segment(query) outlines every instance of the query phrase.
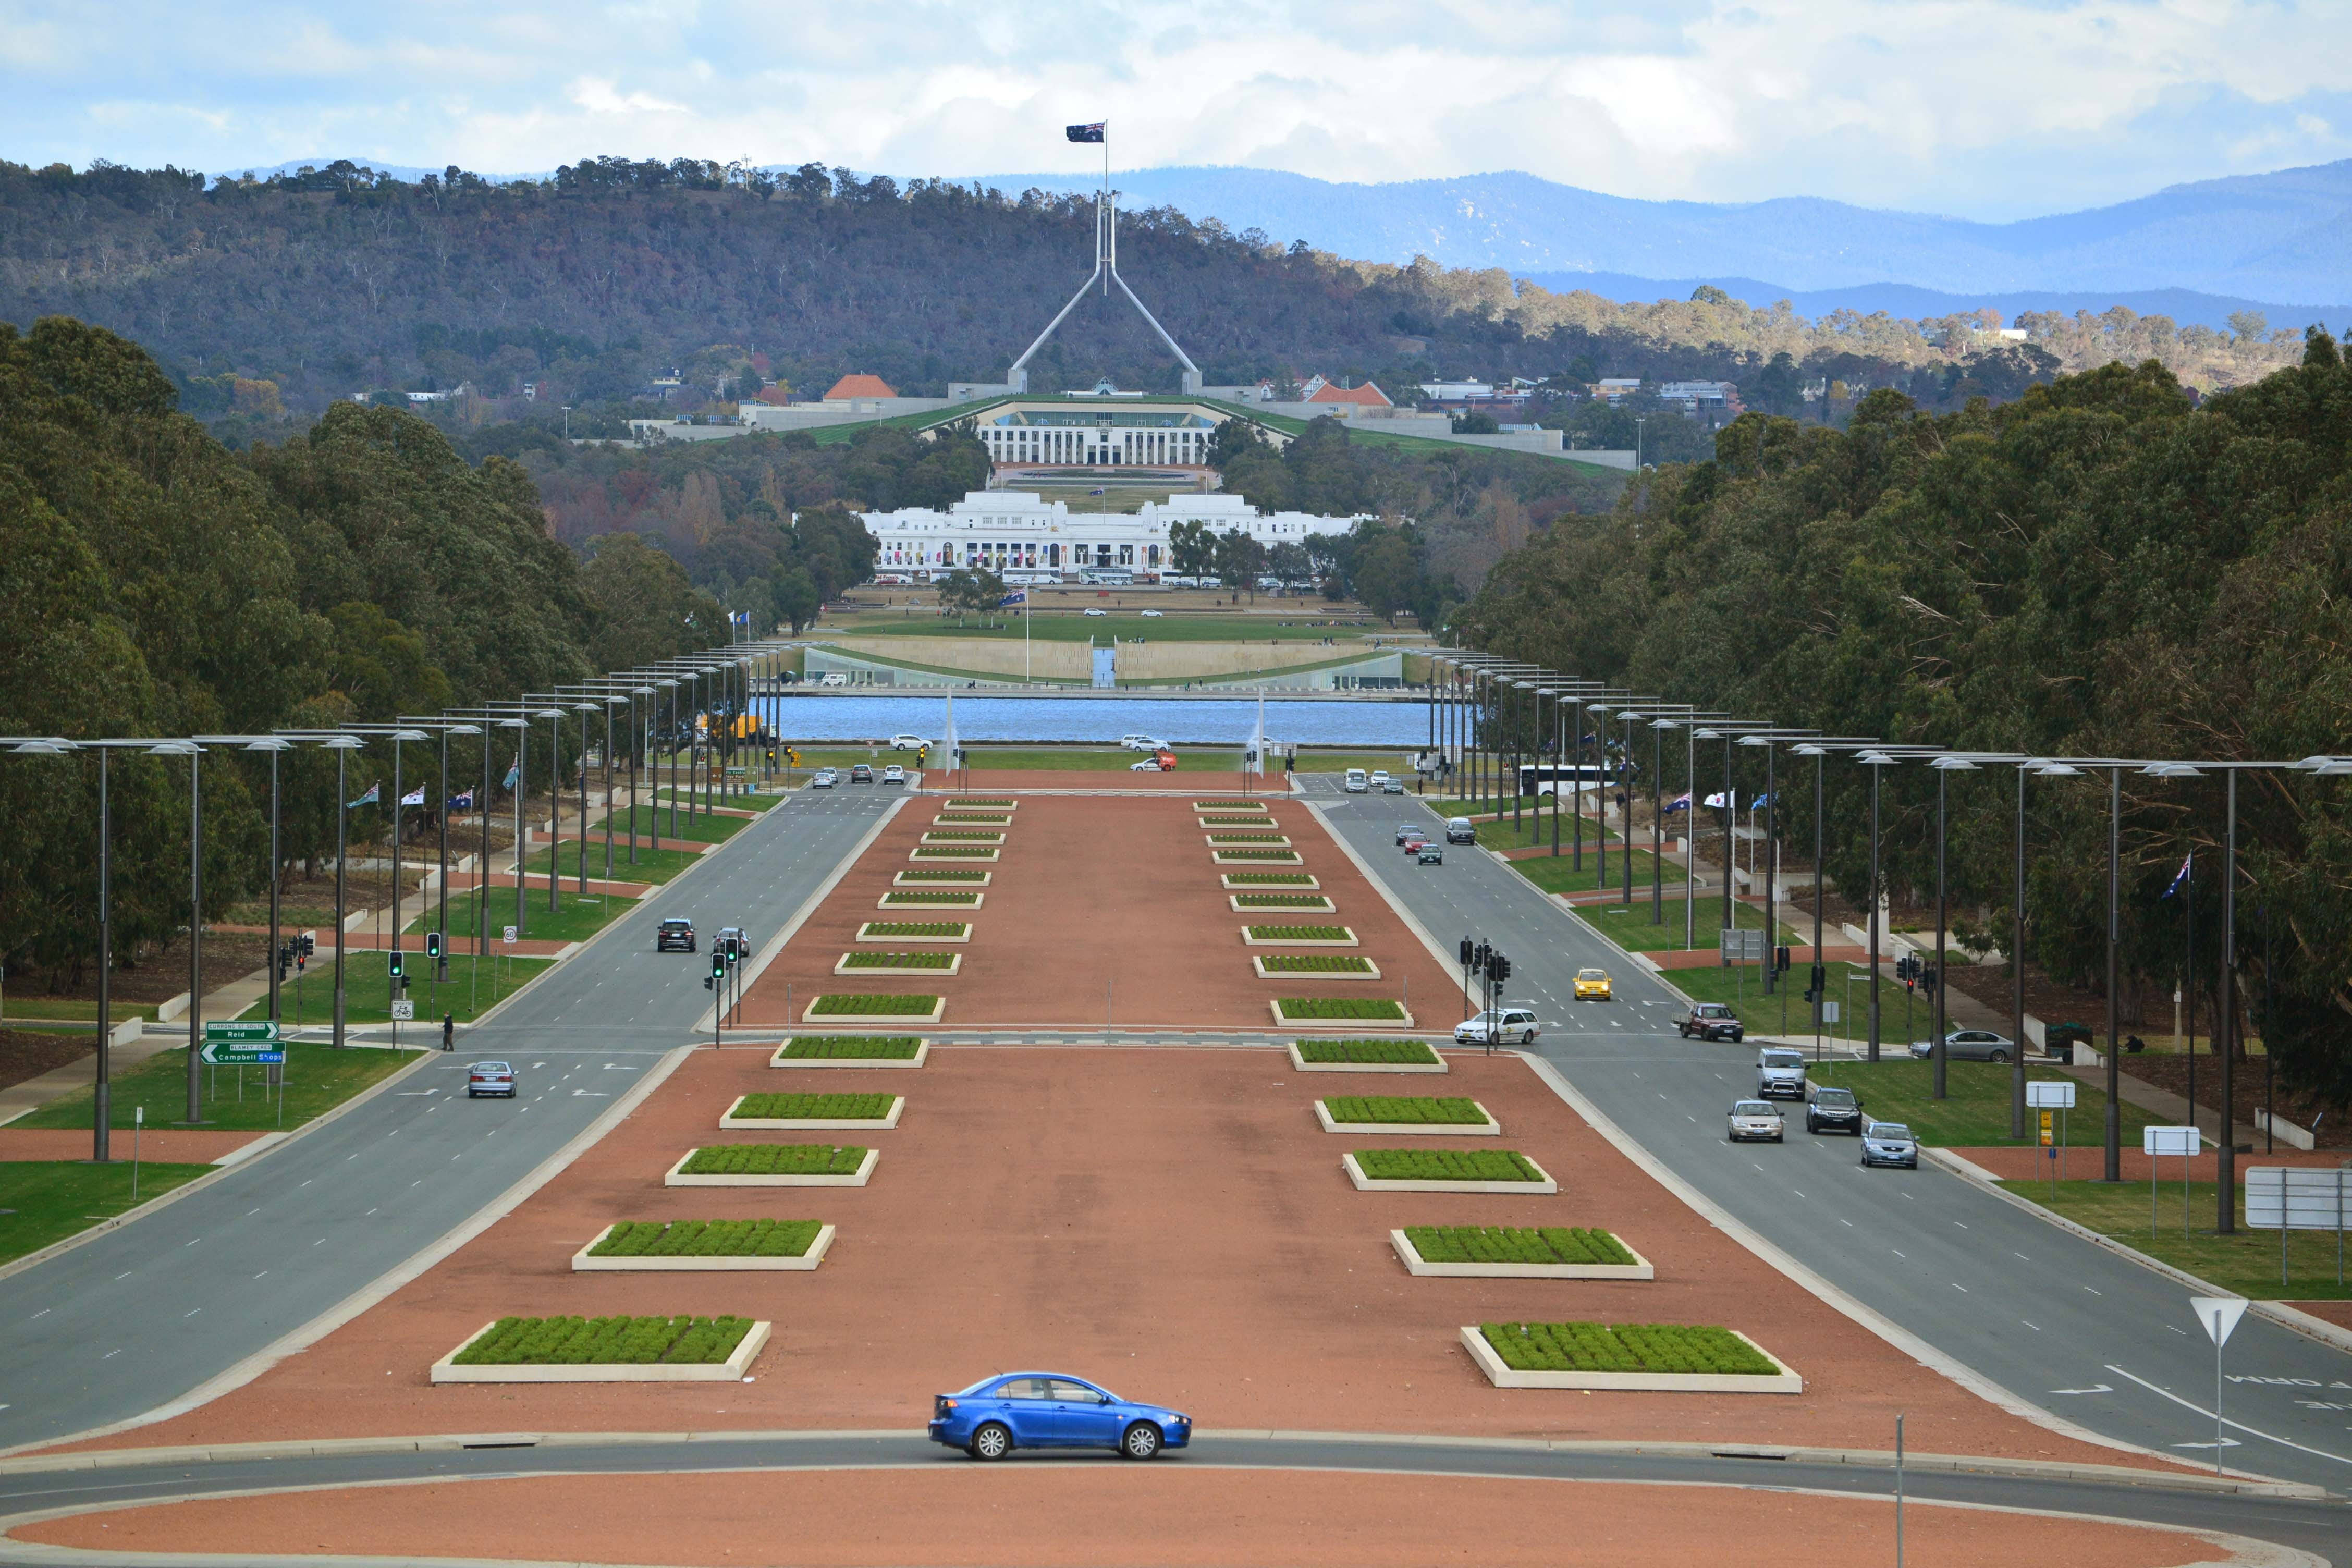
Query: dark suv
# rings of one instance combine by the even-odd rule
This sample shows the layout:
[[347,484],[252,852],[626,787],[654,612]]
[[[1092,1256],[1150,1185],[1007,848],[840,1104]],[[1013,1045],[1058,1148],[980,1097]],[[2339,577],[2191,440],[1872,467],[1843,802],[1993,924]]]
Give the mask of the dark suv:
[[1744,1026],[1729,1005],[1717,1003],[1697,1003],[1678,1023],[1679,1034],[1685,1038],[1696,1037],[1712,1041],[1718,1040],[1741,1041],[1744,1037]]
[[1831,1131],[1861,1134],[1864,1127],[1862,1102],[1850,1089],[1825,1086],[1814,1086],[1806,1110],[1805,1123],[1808,1133]]
[[875,781],[875,772],[869,764],[862,763],[853,764],[850,773],[850,781],[853,784],[872,784]]
[[656,940],[656,952],[681,951],[692,953],[697,951],[697,938],[690,920],[673,918],[661,921],[657,926]]

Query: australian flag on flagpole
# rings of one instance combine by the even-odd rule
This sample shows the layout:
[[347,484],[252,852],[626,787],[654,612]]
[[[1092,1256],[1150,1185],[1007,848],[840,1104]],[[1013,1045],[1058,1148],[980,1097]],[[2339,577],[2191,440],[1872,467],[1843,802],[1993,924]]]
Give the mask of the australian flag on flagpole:
[[2168,899],[2175,894],[2191,878],[2193,864],[2193,854],[2185,858],[2182,866],[2162,896]]
[[446,804],[446,808],[461,810],[471,809],[474,804],[474,796],[471,789],[464,793],[447,797]]
[[1667,801],[1662,809],[1665,814],[1690,809],[1692,798],[1691,793],[1686,791],[1681,795]]
[[1106,140],[1107,122],[1096,122],[1091,124],[1074,124],[1066,127],[1066,135],[1068,142],[1081,143],[1103,143]]

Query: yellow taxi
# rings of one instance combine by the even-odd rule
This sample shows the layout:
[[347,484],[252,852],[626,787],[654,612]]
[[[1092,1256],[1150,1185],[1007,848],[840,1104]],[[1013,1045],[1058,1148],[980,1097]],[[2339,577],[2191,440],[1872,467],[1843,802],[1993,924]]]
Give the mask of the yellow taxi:
[[1595,968],[1587,968],[1579,971],[1574,979],[1574,995],[1577,1000],[1591,999],[1612,1000],[1611,978],[1605,971]]

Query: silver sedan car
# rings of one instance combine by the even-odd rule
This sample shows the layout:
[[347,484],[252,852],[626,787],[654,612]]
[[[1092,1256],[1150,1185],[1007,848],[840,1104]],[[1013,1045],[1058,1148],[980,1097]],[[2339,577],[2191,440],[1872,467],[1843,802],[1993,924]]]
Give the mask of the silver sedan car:
[[[1946,1037],[1947,1060],[1976,1060],[2001,1063],[2009,1062],[2016,1054],[2015,1045],[2011,1039],[1991,1031],[1977,1029],[1962,1029],[1949,1032]],[[1909,1054],[1916,1059],[1927,1059],[1932,1056],[1933,1041],[1915,1041],[1909,1045]]]
[[1780,1110],[1769,1101],[1759,1100],[1744,1100],[1736,1102],[1727,1114],[1727,1138],[1729,1142],[1756,1141],[1785,1142],[1785,1121]]

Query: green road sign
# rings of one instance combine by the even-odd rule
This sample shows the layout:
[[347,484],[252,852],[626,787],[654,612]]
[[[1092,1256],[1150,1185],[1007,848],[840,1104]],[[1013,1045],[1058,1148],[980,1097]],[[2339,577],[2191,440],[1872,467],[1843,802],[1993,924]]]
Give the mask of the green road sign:
[[274,1022],[207,1022],[204,1026],[204,1043],[198,1055],[205,1063],[216,1066],[282,1065],[286,1056],[278,1039],[278,1026]]

